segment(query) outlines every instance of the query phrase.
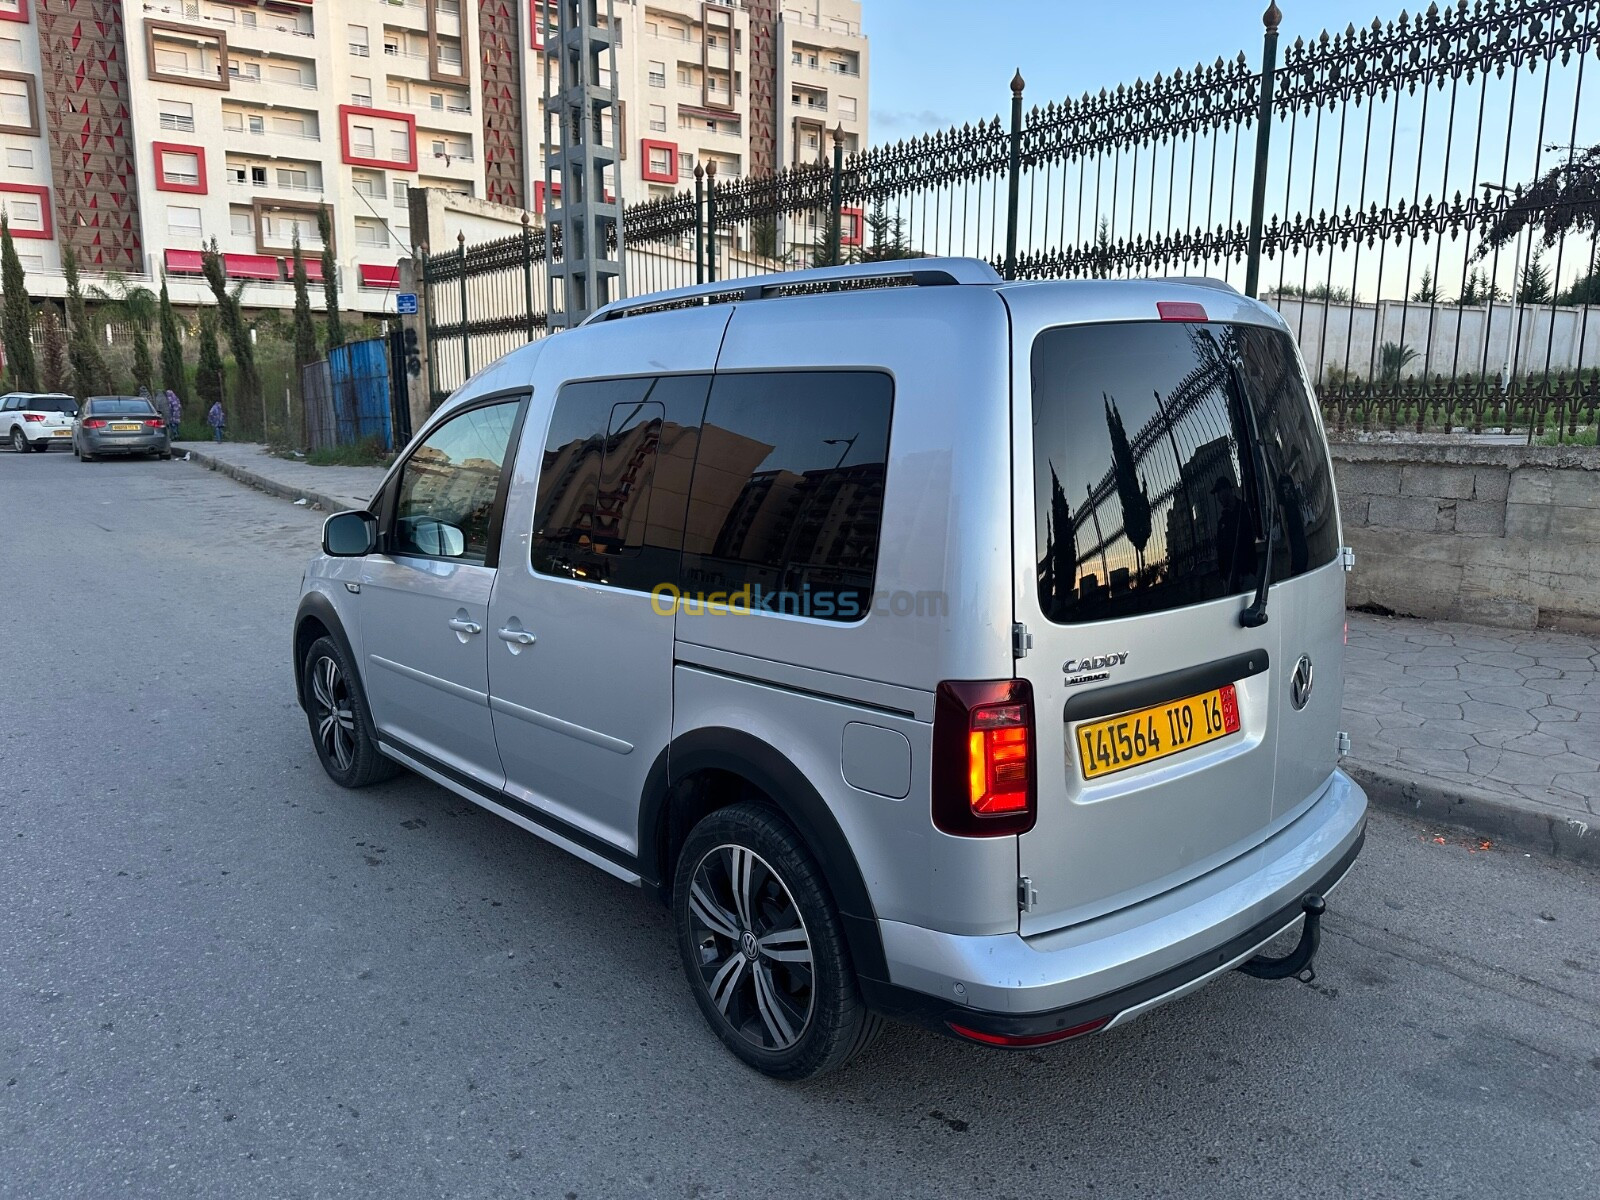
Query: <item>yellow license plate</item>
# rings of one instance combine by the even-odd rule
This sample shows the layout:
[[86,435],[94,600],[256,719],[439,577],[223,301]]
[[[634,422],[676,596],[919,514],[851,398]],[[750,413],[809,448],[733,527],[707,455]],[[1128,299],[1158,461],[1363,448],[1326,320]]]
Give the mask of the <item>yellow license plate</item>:
[[1091,780],[1180,753],[1239,731],[1240,719],[1235,685],[1229,684],[1215,690],[1078,726],[1076,736],[1082,777]]
[[126,431],[138,431],[143,427],[139,424],[131,423],[114,423],[109,427],[113,431],[121,432]]
[[61,437],[62,436],[71,436],[71,430],[53,430],[53,436]]

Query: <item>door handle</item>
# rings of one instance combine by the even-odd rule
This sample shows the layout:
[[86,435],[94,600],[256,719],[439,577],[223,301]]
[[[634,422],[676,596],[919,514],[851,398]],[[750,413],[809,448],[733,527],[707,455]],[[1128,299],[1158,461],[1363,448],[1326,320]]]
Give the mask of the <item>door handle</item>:
[[454,618],[448,621],[449,627],[456,632],[471,635],[476,635],[482,633],[482,626],[475,622],[460,618]]
[[499,629],[498,634],[501,640],[521,646],[532,646],[536,641],[536,635],[524,629],[507,627]]

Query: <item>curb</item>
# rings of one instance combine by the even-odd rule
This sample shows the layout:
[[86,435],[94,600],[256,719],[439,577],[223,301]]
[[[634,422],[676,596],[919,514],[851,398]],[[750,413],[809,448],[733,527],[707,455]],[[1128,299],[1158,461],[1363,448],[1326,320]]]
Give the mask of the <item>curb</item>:
[[1514,801],[1483,789],[1437,781],[1393,767],[1378,768],[1347,760],[1342,767],[1364,788],[1373,805],[1411,818],[1448,824],[1500,843],[1591,866],[1600,866],[1600,829],[1565,811],[1518,798]]
[[304,498],[310,506],[330,513],[348,510],[354,507],[348,498],[335,497],[325,493],[293,487],[246,468],[225,461],[201,450],[185,447],[184,451],[192,462],[274,496],[293,501]]

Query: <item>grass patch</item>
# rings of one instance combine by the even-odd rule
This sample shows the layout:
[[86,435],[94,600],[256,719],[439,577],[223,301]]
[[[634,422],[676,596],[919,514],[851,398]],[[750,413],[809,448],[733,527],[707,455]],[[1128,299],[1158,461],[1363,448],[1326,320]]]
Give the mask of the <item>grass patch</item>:
[[388,466],[395,456],[384,449],[382,440],[378,438],[368,438],[354,444],[316,449],[307,453],[302,461],[312,466]]
[[1600,427],[1580,427],[1576,435],[1564,434],[1559,436],[1556,430],[1548,430],[1539,440],[1539,444],[1546,446],[1587,446],[1592,447],[1597,445],[1597,432],[1600,432]]

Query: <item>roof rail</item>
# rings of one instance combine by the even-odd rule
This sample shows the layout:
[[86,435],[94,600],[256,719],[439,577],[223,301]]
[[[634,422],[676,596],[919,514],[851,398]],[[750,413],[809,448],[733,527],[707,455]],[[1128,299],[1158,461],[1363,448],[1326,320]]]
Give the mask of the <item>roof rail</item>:
[[917,258],[768,274],[658,292],[607,304],[586,319],[584,325],[630,316],[722,303],[745,302],[779,297],[904,286],[996,285],[1004,281],[989,263],[973,258]]

